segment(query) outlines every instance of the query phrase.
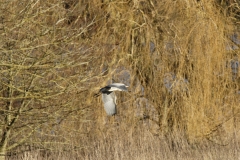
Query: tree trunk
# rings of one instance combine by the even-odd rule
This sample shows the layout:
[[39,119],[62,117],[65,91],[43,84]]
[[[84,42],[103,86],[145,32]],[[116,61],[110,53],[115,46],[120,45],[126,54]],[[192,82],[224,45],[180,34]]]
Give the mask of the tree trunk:
[[5,132],[2,137],[2,139],[0,145],[0,160],[5,160],[5,157],[7,153],[7,141],[9,134],[8,132]]
[[6,154],[5,150],[1,151],[0,152],[0,160],[5,160],[5,156]]

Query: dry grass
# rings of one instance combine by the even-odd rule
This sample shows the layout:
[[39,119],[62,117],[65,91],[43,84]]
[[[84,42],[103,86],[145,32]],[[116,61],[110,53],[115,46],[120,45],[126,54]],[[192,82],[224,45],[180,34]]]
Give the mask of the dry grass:
[[[0,1],[1,11],[0,31],[2,36],[0,45],[1,57],[10,54],[19,54],[21,59],[14,58],[13,64],[24,64],[29,58],[35,57],[35,64],[51,64],[54,69],[47,71],[46,81],[68,89],[63,91],[63,96],[45,100],[43,104],[62,109],[62,112],[57,112],[51,117],[63,115],[60,123],[54,126],[54,135],[52,126],[41,127],[44,132],[39,138],[39,132],[33,135],[26,145],[36,148],[16,155],[8,156],[8,159],[238,159],[239,155],[239,104],[239,76],[237,72],[233,81],[230,61],[239,59],[239,49],[233,50],[227,50],[225,46],[240,45],[233,42],[230,37],[235,33],[239,35],[239,3],[234,1],[219,1],[209,0],[183,1],[179,0],[171,1],[144,0],[127,1],[123,0],[109,1],[101,1],[97,0],[89,1],[68,0],[61,2],[55,0],[23,2],[16,1]],[[119,112],[116,118],[107,118],[100,99],[94,99],[92,95],[113,78],[118,81],[130,83],[131,93],[118,93],[118,107]],[[169,92],[164,85],[164,78],[170,79],[175,85]],[[189,83],[185,86],[180,82],[187,78]],[[122,74],[128,74],[129,78],[123,78]],[[5,74],[4,68],[1,68],[1,75]],[[7,57],[3,62],[9,62]],[[13,154],[15,149],[8,152]],[[176,80],[171,76],[175,74]],[[41,59],[37,57],[47,56]],[[17,147],[16,152],[21,149]],[[20,87],[16,85],[14,89]]]
[[80,140],[74,140],[82,144],[83,148],[62,148],[60,144],[56,151],[44,150],[33,150],[28,152],[24,152],[15,156],[8,157],[12,160],[19,159],[37,159],[39,160],[44,159],[48,160],[53,159],[57,160],[72,159],[87,159],[92,160],[121,159],[167,159],[172,160],[177,159],[188,160],[203,160],[207,160],[211,159],[216,160],[235,159],[239,159],[239,146],[237,137],[234,137],[226,146],[217,144],[210,141],[202,141],[201,143],[191,144],[187,141],[186,137],[178,133],[173,135],[163,136],[155,136],[149,131],[144,128],[135,128],[133,133],[131,128],[128,130],[123,131],[122,128],[115,126],[116,127],[111,126],[111,129],[109,126],[108,131],[103,132],[97,137],[93,139],[90,135]]

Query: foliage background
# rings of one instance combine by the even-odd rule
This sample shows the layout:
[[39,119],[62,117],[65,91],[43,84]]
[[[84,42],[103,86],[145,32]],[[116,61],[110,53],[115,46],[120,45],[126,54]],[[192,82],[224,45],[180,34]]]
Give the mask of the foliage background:
[[[16,1],[0,1],[0,53],[1,59],[0,66],[1,82],[0,86],[1,120],[1,142],[0,146],[1,154],[10,159],[19,158],[45,159],[71,157],[89,159],[149,159],[189,159],[193,158],[206,159],[234,159],[238,157],[239,111],[239,84],[238,67],[234,68],[234,64],[238,64],[239,50],[238,30],[239,24],[239,2],[233,0],[229,1],[219,0],[174,1],[136,0],[132,1],[118,0],[113,1],[107,0],[102,1],[68,0],[64,1],[50,0]],[[103,109],[101,99],[92,97],[99,89],[109,83],[113,79],[119,82],[123,82],[130,86],[130,93],[118,93],[118,115],[114,117],[107,117]],[[171,90],[165,87],[170,84]]]

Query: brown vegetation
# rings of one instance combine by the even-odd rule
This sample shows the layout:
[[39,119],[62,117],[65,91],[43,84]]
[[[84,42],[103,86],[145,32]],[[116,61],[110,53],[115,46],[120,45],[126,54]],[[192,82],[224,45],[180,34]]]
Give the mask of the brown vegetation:
[[[233,71],[233,64],[238,63],[239,51],[239,44],[233,39],[233,35],[237,36],[239,28],[239,2],[234,0],[228,1],[220,0],[171,1],[167,0],[101,1],[96,0],[88,1],[72,0],[20,1],[0,1],[0,121],[0,153],[2,158],[13,159],[86,159],[237,159],[239,155],[239,102],[239,84],[238,67]],[[107,117],[103,109],[101,100],[92,96],[111,79],[121,82],[129,83],[131,92],[127,93],[118,93],[118,115],[114,117]],[[172,83],[170,90],[165,87],[168,82]]]

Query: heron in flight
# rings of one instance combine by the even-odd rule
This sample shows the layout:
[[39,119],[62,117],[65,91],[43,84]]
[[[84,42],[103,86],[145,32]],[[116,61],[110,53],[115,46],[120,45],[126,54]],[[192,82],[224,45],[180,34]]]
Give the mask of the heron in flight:
[[128,85],[127,87],[125,84],[121,83],[113,83],[100,89],[98,94],[95,95],[95,97],[100,96],[98,95],[102,94],[102,99],[104,106],[105,112],[106,110],[107,115],[110,115],[111,116],[116,114],[117,113],[116,104],[116,100],[117,98],[114,92],[115,91],[127,91],[127,89]]

